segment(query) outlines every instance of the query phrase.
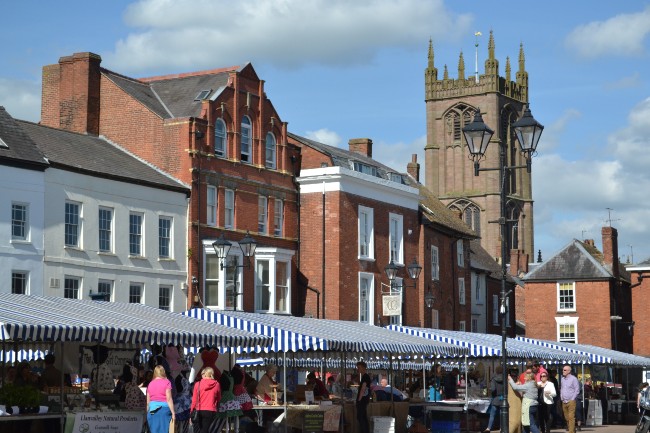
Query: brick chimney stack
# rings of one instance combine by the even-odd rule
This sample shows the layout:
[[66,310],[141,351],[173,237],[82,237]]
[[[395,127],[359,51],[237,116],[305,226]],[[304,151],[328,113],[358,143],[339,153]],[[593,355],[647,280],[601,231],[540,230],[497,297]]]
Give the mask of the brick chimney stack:
[[368,138],[357,138],[349,140],[349,151],[353,152],[372,158],[372,140]]
[[417,161],[417,154],[412,154],[412,160],[407,165],[407,173],[419,183],[420,165]]
[[83,52],[60,58],[58,64],[43,67],[42,94],[41,124],[70,131],[95,135],[99,135],[100,95],[100,87],[101,73],[100,69],[101,57],[95,53]]
[[510,275],[517,276],[521,273],[528,273],[528,268],[529,258],[527,254],[525,254],[523,250],[516,249],[512,249],[510,253]]
[[602,235],[603,261],[606,266],[611,268],[612,275],[617,279],[619,275],[618,240],[618,234],[616,229],[610,226],[611,227],[603,227],[601,231]]

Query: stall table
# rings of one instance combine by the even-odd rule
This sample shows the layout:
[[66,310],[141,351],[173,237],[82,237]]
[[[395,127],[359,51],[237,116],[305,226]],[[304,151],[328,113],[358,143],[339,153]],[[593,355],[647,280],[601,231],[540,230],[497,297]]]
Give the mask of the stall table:
[[143,411],[78,411],[66,413],[66,420],[64,433],[70,433],[80,431],[87,431],[89,432],[100,431],[120,433],[141,433],[144,420],[144,415]]

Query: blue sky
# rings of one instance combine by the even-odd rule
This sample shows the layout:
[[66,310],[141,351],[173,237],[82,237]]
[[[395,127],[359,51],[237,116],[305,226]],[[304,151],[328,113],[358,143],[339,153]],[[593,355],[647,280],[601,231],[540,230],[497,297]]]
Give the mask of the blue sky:
[[479,30],[479,73],[483,72],[489,32],[493,30],[501,76],[508,55],[515,71],[520,43],[524,43],[531,107],[534,117],[546,126],[533,165],[535,212],[535,246],[546,259],[574,239],[592,238],[601,247],[601,227],[610,223],[619,230],[619,256],[639,262],[650,257],[650,170],[650,81],[650,1],[554,0],[508,4],[499,1],[441,0],[239,0],[47,1],[25,0],[3,4],[0,36],[4,42],[0,64],[0,103],[16,118],[39,121],[41,68],[75,52],[90,51],[101,55],[103,67],[134,77],[203,70],[251,62],[265,83],[266,93],[292,132],[345,148],[349,138],[372,137],[375,159],[403,171],[414,152],[423,166],[423,148],[426,140],[423,72],[427,64],[428,40],[433,39],[436,67],[448,66],[450,77],[456,78],[459,53],[463,51],[468,76],[475,70],[475,32]]

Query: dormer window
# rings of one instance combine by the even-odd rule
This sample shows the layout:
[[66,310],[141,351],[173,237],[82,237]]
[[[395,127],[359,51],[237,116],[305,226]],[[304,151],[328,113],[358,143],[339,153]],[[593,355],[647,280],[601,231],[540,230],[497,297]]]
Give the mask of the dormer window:
[[201,90],[194,100],[195,101],[201,101],[207,98],[208,96],[211,92],[211,90]]
[[388,174],[390,182],[391,181],[394,182],[401,184],[403,183],[402,179],[402,175],[399,173],[390,173]]
[[355,171],[377,177],[377,171],[376,167],[365,164],[360,162],[354,161],[353,163],[353,167],[354,171]]

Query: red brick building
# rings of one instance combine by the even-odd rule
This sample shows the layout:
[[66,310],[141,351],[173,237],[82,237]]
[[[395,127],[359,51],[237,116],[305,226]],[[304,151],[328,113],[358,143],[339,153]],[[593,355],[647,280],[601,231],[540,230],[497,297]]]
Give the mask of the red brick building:
[[579,241],[575,239],[554,256],[539,265],[524,277],[524,290],[525,316],[517,319],[525,322],[526,336],[534,338],[594,345],[631,353],[633,348],[630,327],[633,315],[629,273],[619,264],[617,230],[612,227],[602,227],[602,253],[595,246],[593,240]]
[[[235,308],[253,311],[292,313],[292,300],[299,298],[293,289],[296,275],[295,259],[298,243],[298,193],[294,178],[298,171],[299,153],[297,148],[287,143],[287,127],[265,94],[264,85],[251,64],[208,71],[135,79],[111,71],[100,66],[101,58],[94,53],[76,53],[43,68],[42,108],[41,120],[44,125],[84,133],[103,136],[191,187],[188,235],[188,303],[218,308]],[[221,235],[234,244],[223,269],[211,244]],[[257,242],[257,253],[248,263],[236,244],[249,232]]]
[[647,310],[648,301],[650,293],[650,258],[638,264],[626,266],[626,270],[630,273],[631,279],[632,315],[633,323],[626,326],[628,330],[633,333],[633,342],[634,354],[645,356],[650,356],[650,316]]
[[[470,269],[470,241],[477,235],[418,182],[419,167],[415,160],[408,166],[409,176],[383,165],[372,159],[372,141],[368,139],[352,139],[348,151],[289,134],[289,141],[301,146],[302,166],[299,181],[301,194],[300,219],[301,229],[300,268],[301,278],[310,289],[306,292],[305,313],[329,319],[352,320],[384,325],[388,323],[450,329],[468,329],[471,320]],[[400,267],[396,281],[401,290],[392,290],[384,269],[391,261]],[[408,277],[407,269],[415,260],[423,268],[416,282]],[[401,310],[398,314],[386,314],[393,300],[395,295]],[[425,298],[433,296],[431,307],[426,305]]]

